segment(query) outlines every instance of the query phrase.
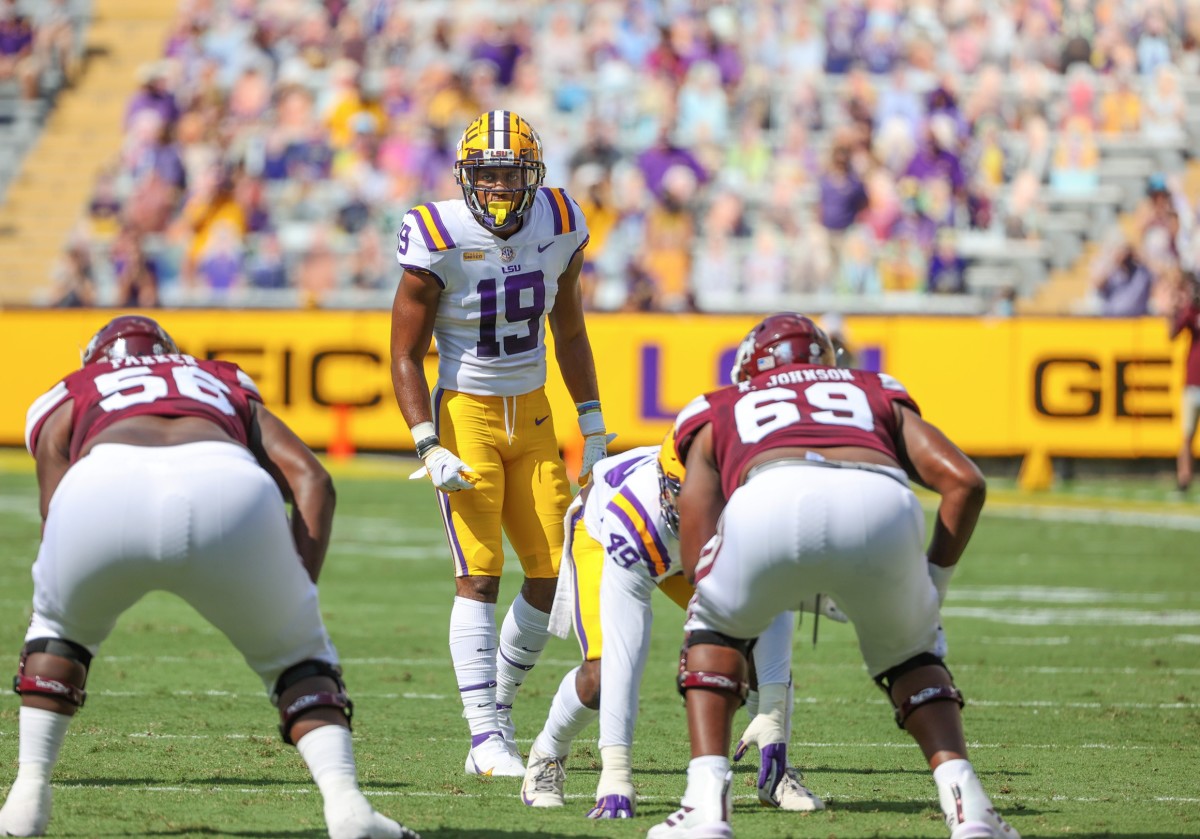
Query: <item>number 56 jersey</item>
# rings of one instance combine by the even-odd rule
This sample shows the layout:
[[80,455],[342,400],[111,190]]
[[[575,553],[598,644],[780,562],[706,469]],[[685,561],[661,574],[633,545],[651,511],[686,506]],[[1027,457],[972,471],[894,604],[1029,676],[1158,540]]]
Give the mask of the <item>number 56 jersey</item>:
[[433,274],[441,289],[434,330],[439,356],[438,388],[477,395],[516,396],[542,388],[546,379],[545,315],[553,308],[559,279],[575,254],[588,243],[588,231],[582,210],[562,189],[542,187],[525,217],[522,228],[506,240],[496,236],[477,222],[461,199],[419,205],[406,213],[397,241],[397,261],[406,269]]
[[36,454],[38,440],[46,420],[54,410],[68,400],[72,400],[70,462],[74,464],[87,443],[109,426],[121,420],[138,415],[166,417],[197,417],[210,420],[241,445],[248,447],[253,402],[263,401],[252,379],[233,363],[219,360],[198,360],[189,355],[171,354],[110,359],[94,362],[70,374],[32,404],[27,413],[26,444],[31,454]]

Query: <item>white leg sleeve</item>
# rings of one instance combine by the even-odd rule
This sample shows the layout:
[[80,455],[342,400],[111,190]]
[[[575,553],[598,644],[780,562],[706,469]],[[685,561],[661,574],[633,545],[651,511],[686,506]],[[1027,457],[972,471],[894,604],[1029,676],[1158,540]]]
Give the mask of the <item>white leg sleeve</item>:
[[796,622],[795,612],[787,611],[777,615],[768,628],[758,639],[753,651],[753,655],[759,690],[764,685],[789,683],[790,677],[793,634]]
[[640,686],[648,654],[652,621],[651,597],[656,587],[652,579],[637,568],[623,569],[613,564],[606,568],[601,581],[600,609],[603,649],[601,660],[601,701],[599,746],[632,746],[638,707]]

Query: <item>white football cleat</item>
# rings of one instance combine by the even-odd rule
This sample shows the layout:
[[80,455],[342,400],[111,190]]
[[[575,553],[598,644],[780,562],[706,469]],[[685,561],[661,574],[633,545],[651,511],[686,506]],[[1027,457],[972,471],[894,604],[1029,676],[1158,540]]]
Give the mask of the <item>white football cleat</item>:
[[512,744],[505,741],[501,732],[495,731],[472,738],[472,745],[465,762],[465,773],[471,775],[502,777],[523,777],[525,773],[525,766]]
[[16,779],[0,812],[0,836],[40,836],[45,834],[51,817],[52,797],[52,790],[49,784],[38,781],[24,781]]
[[[719,786],[714,789],[711,780],[702,782],[698,789],[690,779],[687,796],[699,792],[701,796],[695,800],[698,805],[694,807],[685,803],[663,822],[651,828],[647,834],[647,839],[731,839],[734,835],[729,819],[732,803],[732,789],[733,771],[727,771]],[[712,799],[708,798],[707,793],[717,793]]]
[[362,794],[356,790],[353,794],[326,801],[325,808],[325,817],[330,839],[420,839],[419,834],[374,810]]
[[535,750],[531,750],[528,766],[525,772],[520,795],[523,803],[528,806],[541,808],[560,807],[564,805],[563,793],[566,775],[565,768],[566,756],[543,756]]
[[732,839],[734,834],[730,823],[722,820],[714,821],[702,821],[698,810],[684,806],[667,818],[664,822],[654,826],[647,832],[647,839]]
[[1020,839],[1018,832],[1010,825],[990,806],[981,818],[968,820],[955,824],[947,824],[951,829],[951,839]]

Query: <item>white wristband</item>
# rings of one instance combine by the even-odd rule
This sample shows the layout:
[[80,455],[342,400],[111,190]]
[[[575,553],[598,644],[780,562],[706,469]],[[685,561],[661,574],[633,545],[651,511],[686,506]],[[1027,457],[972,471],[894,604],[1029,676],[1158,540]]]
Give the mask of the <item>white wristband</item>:
[[411,432],[414,442],[417,443],[427,438],[437,436],[434,424],[428,421],[419,423],[411,428]]
[[929,562],[928,567],[929,575],[937,591],[939,606],[943,604],[946,597],[950,580],[957,566],[942,566]]
[[601,434],[604,434],[606,430],[605,425],[601,411],[595,409],[579,416],[578,421],[580,430],[585,437]]

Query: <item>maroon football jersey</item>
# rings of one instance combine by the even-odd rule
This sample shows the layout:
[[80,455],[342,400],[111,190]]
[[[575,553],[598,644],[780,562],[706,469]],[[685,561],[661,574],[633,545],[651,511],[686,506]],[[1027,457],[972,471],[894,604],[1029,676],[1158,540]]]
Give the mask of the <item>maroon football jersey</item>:
[[685,462],[688,450],[697,433],[707,424],[712,424],[714,454],[726,499],[736,490],[747,462],[761,451],[784,447],[814,448],[854,446],[877,450],[899,461],[897,439],[899,432],[893,405],[899,403],[919,413],[919,408],[900,383],[886,374],[806,364],[792,364],[759,374],[748,382],[732,385],[694,399],[677,417],[675,438],[680,459]]
[[73,400],[70,460],[74,464],[85,445],[101,431],[120,420],[139,415],[170,417],[194,416],[211,420],[236,441],[247,446],[252,401],[263,401],[253,381],[232,362],[199,360],[190,356],[172,354],[108,359],[93,363],[67,376],[52,389],[33,403],[27,414],[26,443],[31,454],[36,453],[38,436],[47,417],[66,400]]

